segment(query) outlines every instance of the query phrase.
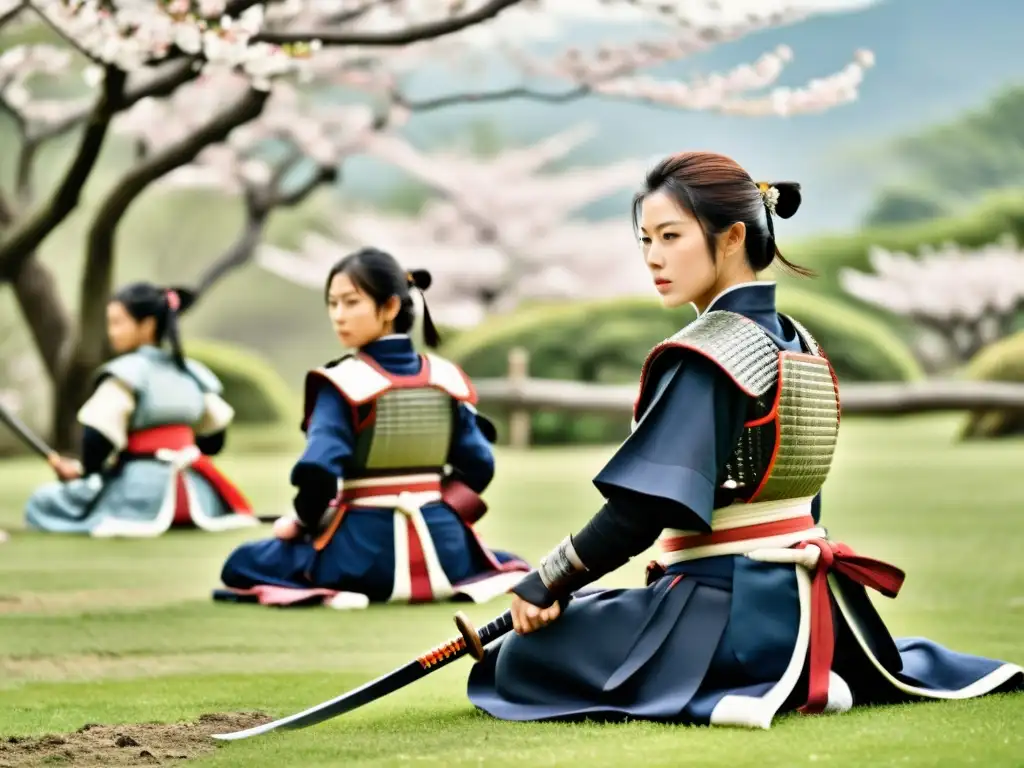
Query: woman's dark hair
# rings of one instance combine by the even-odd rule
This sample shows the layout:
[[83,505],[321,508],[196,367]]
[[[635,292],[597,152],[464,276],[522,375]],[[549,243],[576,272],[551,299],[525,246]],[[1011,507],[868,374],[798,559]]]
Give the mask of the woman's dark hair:
[[795,214],[801,202],[800,184],[793,182],[755,182],[747,172],[731,158],[711,152],[684,152],[667,157],[647,173],[644,188],[633,199],[633,226],[638,235],[643,200],[651,194],[662,191],[672,198],[680,208],[693,214],[700,223],[713,258],[715,253],[716,237],[738,221],[746,225],[745,249],[748,262],[755,272],[764,271],[775,259],[792,273],[806,277],[815,275],[812,270],[797,265],[784,258],[776,244],[773,217],[789,218]]
[[169,342],[174,361],[179,369],[187,372],[178,325],[178,316],[189,308],[195,300],[195,294],[191,290],[179,287],[169,288],[162,288],[146,282],[136,282],[123,287],[114,294],[110,301],[122,304],[130,316],[138,322],[151,317],[155,319],[155,341],[159,344],[165,340]]
[[[394,322],[394,328],[396,333],[408,333],[412,328],[415,317],[413,300],[410,289],[415,287],[423,293],[432,283],[430,272],[421,269],[406,271],[391,254],[372,247],[367,247],[346,256],[333,265],[327,276],[324,291],[325,302],[328,297],[331,282],[337,274],[347,275],[356,288],[370,297],[379,309],[393,296],[399,297],[400,307]],[[432,348],[436,348],[441,340],[433,323],[424,298],[423,303],[423,334],[425,343]]]

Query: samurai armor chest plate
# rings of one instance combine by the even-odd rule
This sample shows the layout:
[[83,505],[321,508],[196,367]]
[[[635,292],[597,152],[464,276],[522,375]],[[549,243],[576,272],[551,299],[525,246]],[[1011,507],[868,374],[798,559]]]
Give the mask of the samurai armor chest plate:
[[820,490],[830,470],[837,442],[840,411],[838,385],[833,369],[817,343],[802,325],[787,317],[809,353],[782,351],[757,324],[733,312],[714,311],[702,316],[654,349],[645,364],[641,387],[657,368],[660,353],[676,347],[701,355],[717,364],[749,398],[744,426],[731,455],[718,477],[715,507],[737,502],[772,501],[813,496]]
[[411,375],[391,375],[369,358],[362,356],[348,356],[334,365],[311,372],[306,383],[306,417],[308,421],[318,388],[326,380],[340,392],[351,408],[355,439],[352,463],[356,475],[399,472],[407,470],[440,469],[446,464],[451,443],[457,403],[475,403],[476,394],[469,379],[457,366],[441,357],[429,354],[422,356],[421,372]]
[[369,472],[399,470],[415,468],[443,467],[447,460],[453,428],[453,400],[445,391],[431,387],[389,389],[369,404],[371,410],[365,422],[359,426],[356,440],[355,463]]

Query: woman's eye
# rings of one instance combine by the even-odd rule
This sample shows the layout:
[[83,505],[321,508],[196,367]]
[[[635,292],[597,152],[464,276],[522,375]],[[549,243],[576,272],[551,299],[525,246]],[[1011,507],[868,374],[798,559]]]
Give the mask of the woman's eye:
[[640,242],[644,245],[650,245],[651,241],[651,238],[645,236],[640,238]]
[[662,237],[663,237],[664,240],[672,240],[678,238],[678,234],[676,233],[664,233]]

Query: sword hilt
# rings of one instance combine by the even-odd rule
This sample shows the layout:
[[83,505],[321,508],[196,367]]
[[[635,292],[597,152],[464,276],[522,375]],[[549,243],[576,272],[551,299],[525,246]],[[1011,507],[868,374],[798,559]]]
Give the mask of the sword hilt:
[[478,631],[470,620],[463,612],[459,611],[455,615],[454,620],[466,645],[467,652],[478,662],[484,658],[484,646],[511,630],[513,626],[511,613],[507,611],[490,622]]

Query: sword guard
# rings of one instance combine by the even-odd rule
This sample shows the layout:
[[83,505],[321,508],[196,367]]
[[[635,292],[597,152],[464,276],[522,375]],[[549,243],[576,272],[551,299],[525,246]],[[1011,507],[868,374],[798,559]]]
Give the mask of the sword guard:
[[468,653],[477,661],[481,661],[484,657],[484,649],[477,630],[468,617],[463,612],[457,611],[454,617],[455,623],[466,643]]

